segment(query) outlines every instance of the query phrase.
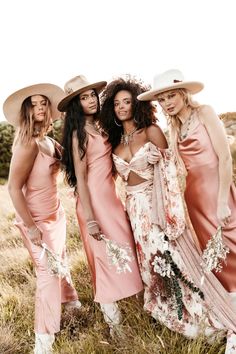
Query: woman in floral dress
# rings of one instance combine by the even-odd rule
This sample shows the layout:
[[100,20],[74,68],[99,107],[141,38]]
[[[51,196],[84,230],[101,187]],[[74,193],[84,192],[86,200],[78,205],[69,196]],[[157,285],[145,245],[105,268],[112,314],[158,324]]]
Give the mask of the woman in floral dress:
[[[102,107],[100,117],[100,123],[107,133],[113,148],[113,160],[117,171],[125,183],[126,197],[125,205],[130,219],[135,240],[141,273],[145,288],[144,297],[144,308],[156,319],[171,329],[192,338],[196,337],[202,330],[206,335],[222,329],[230,329],[235,330],[235,316],[230,307],[227,295],[223,304],[224,290],[216,279],[215,283],[211,275],[207,275],[202,288],[200,283],[201,275],[197,250],[191,241],[191,234],[186,227],[185,216],[171,153],[168,149],[166,140],[159,126],[155,124],[155,109],[150,102],[138,102],[136,97],[147,89],[142,83],[130,78],[126,80],[120,78],[111,82],[104,91],[101,98]],[[211,306],[213,298],[216,306]],[[153,163],[158,160],[160,161],[154,165]]]

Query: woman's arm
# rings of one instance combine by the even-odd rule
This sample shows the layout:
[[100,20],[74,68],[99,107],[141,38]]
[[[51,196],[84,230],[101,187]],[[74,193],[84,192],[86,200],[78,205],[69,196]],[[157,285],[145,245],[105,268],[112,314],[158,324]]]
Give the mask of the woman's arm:
[[147,136],[148,140],[158,148],[162,149],[166,149],[168,148],[168,144],[165,136],[163,132],[159,126],[155,124],[153,124],[147,128],[146,131]]
[[229,220],[231,213],[228,204],[229,192],[232,181],[232,159],[229,145],[227,139],[226,133],[223,125],[219,118],[214,111],[210,106],[202,106],[200,110],[201,117],[209,135],[215,152],[218,157],[219,161],[219,188],[218,193],[217,212],[217,216],[222,226],[224,226]]
[[100,230],[98,223],[96,221],[93,210],[89,191],[87,181],[87,163],[86,152],[82,160],[79,153],[78,144],[78,138],[74,133],[72,143],[73,157],[75,173],[77,181],[77,188],[76,190],[80,198],[80,200],[84,213],[90,235],[99,240]]
[[34,162],[38,152],[38,147],[35,141],[33,141],[29,144],[25,145],[19,145],[15,147],[11,161],[8,182],[8,190],[14,206],[17,213],[23,221],[29,231],[29,236],[32,242],[38,244],[41,239],[41,233],[37,227],[35,223],[27,206],[26,200],[23,193],[22,189],[28,178],[34,164]]
[[148,157],[148,162],[151,164],[155,164],[160,160],[161,156],[161,155],[160,151],[157,150],[158,148],[163,149],[167,149],[168,147],[167,141],[164,134],[163,133],[159,126],[158,126],[154,124],[152,125],[146,129],[146,133],[148,141],[149,141],[156,146],[157,149],[153,148],[150,151]]

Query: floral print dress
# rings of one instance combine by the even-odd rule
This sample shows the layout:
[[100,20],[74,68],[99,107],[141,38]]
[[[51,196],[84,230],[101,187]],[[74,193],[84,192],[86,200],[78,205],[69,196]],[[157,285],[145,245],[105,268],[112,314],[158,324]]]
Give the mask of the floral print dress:
[[[154,174],[155,167],[148,163],[147,157],[154,145],[149,142],[140,148],[129,162],[125,161],[113,153],[113,161],[120,176],[126,183],[131,170],[146,181],[134,186],[126,185],[126,207],[130,220],[135,240],[141,274],[144,284],[144,307],[152,316],[170,329],[181,333],[190,338],[195,338],[201,333],[208,335],[226,328],[216,318],[204,301],[204,294],[193,282],[189,275],[184,262],[178,250],[175,239],[181,235],[185,228],[184,212],[182,204],[177,203],[175,195],[178,191],[177,180],[173,179],[168,189],[164,186],[168,181],[164,178],[157,180],[159,176]],[[169,151],[160,152],[160,156],[164,154],[168,157]],[[163,172],[169,168],[161,163]]]

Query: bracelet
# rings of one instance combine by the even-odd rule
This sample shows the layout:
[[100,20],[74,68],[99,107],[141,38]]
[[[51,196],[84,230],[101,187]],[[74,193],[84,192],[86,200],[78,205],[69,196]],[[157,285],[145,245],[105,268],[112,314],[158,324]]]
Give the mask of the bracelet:
[[91,226],[98,225],[98,224],[96,220],[92,220],[87,222],[87,227]]
[[32,229],[28,229],[28,232],[31,237],[38,229],[38,228],[36,225],[35,227],[32,231]]

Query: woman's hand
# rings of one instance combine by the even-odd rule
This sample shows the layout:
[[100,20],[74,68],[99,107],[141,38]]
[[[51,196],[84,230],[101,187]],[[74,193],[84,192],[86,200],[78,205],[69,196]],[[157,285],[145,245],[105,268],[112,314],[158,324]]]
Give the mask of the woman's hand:
[[98,241],[102,240],[102,236],[101,238],[102,233],[100,228],[98,224],[95,220],[92,220],[87,222],[87,226],[89,233],[90,237],[91,236]]
[[231,211],[228,205],[228,204],[219,203],[218,205],[217,212],[217,216],[221,226],[223,227],[227,226],[227,225],[230,221]]
[[36,226],[34,226],[29,228],[28,229],[28,236],[30,240],[33,244],[37,246],[41,246],[42,238],[42,233],[40,229]]
[[158,149],[154,148],[156,149],[150,149],[149,153],[148,154],[147,159],[150,164],[156,164],[162,157],[161,153]]

